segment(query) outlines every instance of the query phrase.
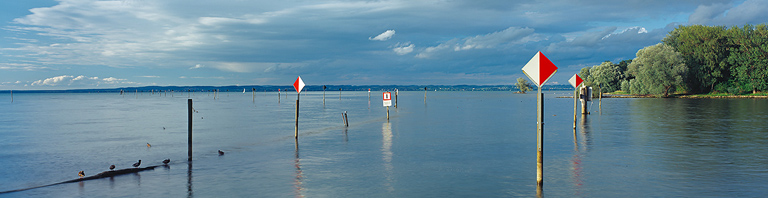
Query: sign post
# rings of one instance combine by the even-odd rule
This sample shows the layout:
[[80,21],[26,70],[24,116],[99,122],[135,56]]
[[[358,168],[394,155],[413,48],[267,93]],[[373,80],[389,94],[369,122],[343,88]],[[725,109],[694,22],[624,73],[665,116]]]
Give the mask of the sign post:
[[293,85],[297,92],[296,108],[295,119],[295,139],[298,140],[298,128],[299,108],[299,103],[300,93],[303,88],[305,85],[300,76],[296,79],[296,80]]
[[537,104],[537,187],[541,188],[543,185],[543,118],[543,94],[541,88],[544,83],[556,72],[558,68],[545,56],[539,51],[522,69],[525,75],[531,79],[538,87]]
[[568,82],[575,88],[573,98],[574,96],[574,123],[573,127],[574,129],[576,128],[577,118],[577,108],[578,88],[581,84],[584,81],[577,75],[579,74],[573,74],[575,75],[571,78],[570,78]]
[[385,106],[387,110],[387,120],[389,120],[389,106],[392,106],[391,96],[391,92],[383,92],[383,106]]

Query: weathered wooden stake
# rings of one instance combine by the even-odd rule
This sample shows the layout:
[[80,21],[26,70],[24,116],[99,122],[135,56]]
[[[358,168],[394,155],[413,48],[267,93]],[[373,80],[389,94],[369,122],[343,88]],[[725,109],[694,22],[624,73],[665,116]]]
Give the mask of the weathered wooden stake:
[[399,91],[397,88],[395,91],[395,106],[394,104],[395,108],[399,107],[397,106],[398,98],[397,100]]
[[280,103],[281,97],[281,92],[279,88],[278,93],[278,103]]
[[255,88],[252,88],[252,102],[255,103]]
[[299,101],[300,95],[301,94],[297,93],[296,107],[295,120],[295,139],[298,140],[299,133],[298,132],[298,127],[299,109]]
[[387,111],[387,120],[389,120],[389,116],[390,118],[389,113],[389,106],[386,107]]
[[12,90],[11,91],[10,90],[11,100],[12,98],[11,103],[13,103],[13,91]]
[[543,113],[544,107],[543,98],[543,94],[540,85],[538,89],[537,108],[537,186],[543,186],[543,125],[544,127],[543,118]]
[[193,112],[193,103],[192,99],[188,99],[188,161],[192,161],[192,140]]
[[339,98],[341,101],[341,96],[342,88],[339,88]]
[[347,113],[345,110],[344,114],[345,120],[345,126],[349,127],[347,126],[349,126]]

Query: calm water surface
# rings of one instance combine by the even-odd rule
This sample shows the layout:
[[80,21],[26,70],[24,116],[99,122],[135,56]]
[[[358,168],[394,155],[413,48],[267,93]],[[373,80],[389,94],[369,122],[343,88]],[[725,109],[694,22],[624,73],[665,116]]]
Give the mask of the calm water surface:
[[[206,92],[188,96],[194,100],[194,161],[187,164],[187,94],[170,95],[97,93],[81,94],[16,93],[12,104],[9,99],[0,105],[0,183],[0,191],[35,187],[78,178],[77,172],[83,170],[89,176],[107,170],[111,163],[125,169],[141,158],[143,166],[157,165],[165,158],[173,160],[169,167],[109,178],[63,184],[4,194],[0,197],[357,197],[535,197],[536,94],[514,94],[506,92],[428,92],[425,103],[424,92],[399,92],[398,108],[391,107],[389,122],[379,93],[353,92],[329,92],[323,104],[323,92],[309,92],[301,96],[299,147],[293,139],[296,93],[283,93],[279,99],[276,93],[220,93],[216,100]],[[573,100],[556,96],[568,96],[571,92],[545,92],[544,197],[760,197],[768,193],[768,100],[756,99],[603,99],[601,112],[596,101],[591,105],[591,116],[579,116],[577,130],[573,131]],[[341,114],[348,111],[350,127],[343,127]],[[222,150],[227,153],[220,157],[216,150]]]

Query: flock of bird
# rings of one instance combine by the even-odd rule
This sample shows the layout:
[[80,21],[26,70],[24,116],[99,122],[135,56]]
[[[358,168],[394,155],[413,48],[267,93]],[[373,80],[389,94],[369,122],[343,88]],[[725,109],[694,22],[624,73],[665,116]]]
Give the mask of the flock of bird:
[[[137,162],[132,165],[134,168],[138,168],[141,164],[142,161],[141,160],[137,160],[139,161]],[[85,175],[84,171],[80,171],[79,173],[78,171],[78,176],[81,178],[85,177]],[[170,159],[166,159],[161,162],[166,166],[167,166],[170,161]],[[109,166],[110,171],[113,171],[116,167],[114,164]],[[220,150],[218,150],[218,152],[219,156],[224,155],[224,152]],[[146,143],[147,147],[150,148],[151,146],[151,144],[150,143]]]

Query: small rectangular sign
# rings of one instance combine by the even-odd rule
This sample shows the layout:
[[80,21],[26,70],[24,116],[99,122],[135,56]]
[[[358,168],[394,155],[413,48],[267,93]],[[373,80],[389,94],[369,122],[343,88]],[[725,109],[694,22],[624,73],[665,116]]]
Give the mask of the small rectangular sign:
[[391,97],[391,92],[384,92],[383,95],[383,106],[392,106]]

